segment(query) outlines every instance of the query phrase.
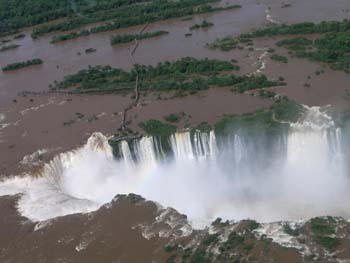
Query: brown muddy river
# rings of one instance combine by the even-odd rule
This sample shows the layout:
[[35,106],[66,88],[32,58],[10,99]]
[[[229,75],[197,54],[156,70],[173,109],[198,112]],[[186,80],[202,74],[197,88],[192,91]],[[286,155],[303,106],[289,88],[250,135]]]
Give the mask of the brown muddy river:
[[[196,16],[192,20],[186,21],[179,19],[170,20],[152,24],[145,30],[149,31],[160,30],[167,30],[171,34],[154,39],[143,40],[135,55],[137,62],[141,64],[154,64],[166,60],[172,60],[187,56],[201,58],[206,57],[224,59],[230,59],[234,57],[233,52],[212,51],[206,48],[205,44],[214,40],[219,37],[223,37],[227,35],[234,35],[267,25],[271,20],[277,22],[293,22],[330,20],[334,19],[339,20],[349,17],[349,10],[350,6],[348,0],[337,0],[333,1],[323,0],[304,1],[300,0],[288,1],[292,5],[287,8],[282,8],[283,1],[258,1],[254,0],[238,1],[230,0],[222,3],[239,4],[243,5],[241,9],[224,11]],[[49,84],[62,79],[65,75],[73,73],[88,66],[101,64],[124,68],[131,68],[129,50],[133,47],[133,43],[113,47],[109,44],[111,35],[122,33],[130,33],[137,32],[142,26],[132,27],[132,28],[97,34],[57,44],[49,44],[52,34],[35,40],[30,37],[31,29],[25,30],[26,38],[12,42],[21,45],[19,48],[0,53],[0,66],[2,67],[10,63],[36,58],[42,58],[45,64],[12,72],[0,73],[0,106],[6,106],[20,91],[43,91],[48,89]],[[216,25],[208,29],[193,31],[191,37],[185,37],[185,33],[189,33],[189,27],[195,23],[199,23],[204,19],[208,20]],[[98,52],[87,54],[83,51],[88,48],[95,48]]]

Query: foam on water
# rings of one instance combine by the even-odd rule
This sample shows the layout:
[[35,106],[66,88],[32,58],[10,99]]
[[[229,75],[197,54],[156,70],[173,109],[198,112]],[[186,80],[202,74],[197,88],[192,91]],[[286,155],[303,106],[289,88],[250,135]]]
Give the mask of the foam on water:
[[264,222],[305,219],[321,215],[333,215],[350,217],[350,205],[348,201],[350,194],[347,171],[345,165],[344,148],[350,146],[342,144],[342,135],[340,129],[335,128],[332,119],[316,107],[308,109],[304,117],[298,122],[290,125],[290,129],[285,139],[276,138],[279,143],[285,145],[286,151],[281,153],[276,157],[266,151],[262,157],[269,161],[262,165],[257,161],[262,155],[259,149],[252,147],[251,141],[239,134],[234,134],[220,147],[214,132],[176,133],[169,138],[170,147],[174,157],[164,160],[164,150],[157,138],[147,137],[131,142],[123,141],[119,143],[120,160],[116,160],[106,137],[99,133],[92,134],[86,145],[74,151],[61,154],[44,166],[41,176],[35,177],[28,175],[8,179],[0,183],[0,195],[22,194],[18,202],[18,209],[22,215],[34,221],[40,221],[69,214],[91,212],[109,202],[118,194],[136,193],[167,206],[173,207],[186,215],[195,227],[204,227],[217,217],[237,220],[249,218]]

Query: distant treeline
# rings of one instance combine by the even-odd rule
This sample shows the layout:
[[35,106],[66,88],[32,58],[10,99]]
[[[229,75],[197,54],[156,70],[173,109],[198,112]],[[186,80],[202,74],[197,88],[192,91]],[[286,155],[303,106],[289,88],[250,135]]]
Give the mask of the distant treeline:
[[[229,37],[218,39],[214,42],[208,45],[208,47],[225,51],[239,47],[239,43],[246,43],[251,44],[253,38],[286,35],[297,35],[320,34],[318,38],[314,40],[299,36],[292,39],[288,39],[282,40],[276,43],[277,46],[288,48],[291,54],[299,57],[321,62],[326,63],[333,69],[340,70],[350,73],[350,20],[344,20],[342,21],[325,21],[318,23],[307,22],[289,25],[278,25],[255,31],[250,33],[242,34],[237,38]],[[279,55],[272,55],[271,58],[285,63],[289,60],[287,58]]]
[[298,57],[305,58],[315,61],[326,63],[333,69],[340,70],[350,73],[350,20],[344,20],[342,21],[325,21],[318,23],[305,22],[297,24],[276,26],[260,30],[255,31],[251,33],[241,35],[241,38],[248,38],[281,35],[298,35],[313,34],[317,33],[322,35],[315,40],[312,40],[305,37],[297,37],[292,39],[288,39],[277,42],[276,45],[288,48],[292,54]]
[[164,0],[153,0],[155,1],[144,2],[132,5],[124,5],[118,8],[94,13],[88,13],[84,16],[77,16],[67,20],[67,21],[41,26],[33,30],[32,37],[35,38],[51,32],[60,31],[66,31],[78,28],[88,24],[110,20],[112,21],[100,26],[93,27],[89,31],[92,33],[104,32],[127,27],[143,24],[149,22],[153,22],[173,18],[216,11],[237,8],[241,7],[238,5],[233,5],[222,7],[213,7],[208,4],[216,2],[219,0],[184,0],[180,1]]
[[350,32],[350,20],[345,20],[341,21],[323,21],[319,23],[308,22],[300,23],[289,25],[279,25],[270,27],[252,32],[251,33],[241,34],[240,38],[249,38],[269,36],[284,35],[312,34],[319,33],[324,34],[322,33],[335,32]]
[[70,0],[49,0],[51,1],[43,0],[0,0],[0,34],[15,33],[20,28],[40,24],[52,20],[70,15],[74,12],[71,8]]
[[42,59],[36,58],[35,59],[29,60],[22,62],[18,62],[9,64],[2,68],[3,71],[10,71],[15,70],[26,67],[33,65],[38,65],[43,63]]
[[68,17],[71,19],[84,15],[84,16],[98,12],[105,12],[125,6],[137,3],[146,2],[149,0],[100,0],[96,1],[84,0],[49,0],[51,1],[43,0],[0,0],[0,36],[4,36],[17,33],[20,28],[36,25],[60,18]]
[[156,31],[154,32],[150,32],[144,33],[137,35],[127,34],[112,36],[111,39],[111,45],[114,45],[126,43],[134,41],[135,39],[139,40],[143,39],[156,37],[164,35],[170,33],[166,31]]

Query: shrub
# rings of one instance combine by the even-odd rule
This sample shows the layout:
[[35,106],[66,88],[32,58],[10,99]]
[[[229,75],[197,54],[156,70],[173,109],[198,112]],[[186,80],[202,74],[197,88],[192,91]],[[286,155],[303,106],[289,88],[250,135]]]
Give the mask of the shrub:
[[22,62],[18,62],[9,64],[2,68],[3,71],[10,71],[15,70],[26,67],[33,65],[39,65],[43,63],[43,61],[41,59],[37,58],[35,59],[29,60]]

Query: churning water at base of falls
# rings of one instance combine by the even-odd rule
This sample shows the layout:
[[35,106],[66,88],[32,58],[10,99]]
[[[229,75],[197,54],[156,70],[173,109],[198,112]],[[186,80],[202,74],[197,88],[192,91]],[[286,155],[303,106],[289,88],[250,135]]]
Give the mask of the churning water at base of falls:
[[305,115],[299,122],[290,124],[289,133],[275,138],[274,149],[265,149],[243,134],[234,133],[219,144],[214,132],[176,133],[169,138],[171,158],[166,158],[164,147],[157,138],[145,137],[132,142],[120,141],[119,148],[120,158],[116,159],[106,137],[99,133],[92,134],[86,145],[74,151],[61,154],[44,166],[41,176],[35,177],[29,175],[7,179],[0,183],[0,195],[8,195],[21,194],[18,201],[18,210],[24,216],[34,221],[40,221],[69,214],[91,212],[109,202],[118,194],[137,193],[164,206],[170,206],[187,215],[190,221],[196,227],[204,227],[216,218],[239,220],[248,218],[263,222],[305,219],[316,216],[327,215],[350,217],[348,165],[349,157],[346,153],[349,148],[344,139],[347,135],[335,126],[331,118],[317,108],[309,108]]

